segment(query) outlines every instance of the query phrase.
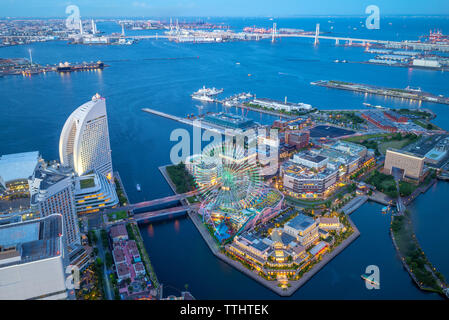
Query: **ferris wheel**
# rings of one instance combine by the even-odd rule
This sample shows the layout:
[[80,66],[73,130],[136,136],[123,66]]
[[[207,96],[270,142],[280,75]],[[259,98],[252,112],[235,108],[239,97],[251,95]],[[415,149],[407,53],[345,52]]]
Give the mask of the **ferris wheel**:
[[245,209],[254,205],[256,200],[260,197],[263,189],[263,182],[260,171],[260,167],[256,162],[256,154],[246,154],[244,148],[232,143],[222,143],[207,146],[203,151],[201,156],[195,163],[194,177],[200,194],[203,200],[203,204],[207,206],[209,210],[236,211]]

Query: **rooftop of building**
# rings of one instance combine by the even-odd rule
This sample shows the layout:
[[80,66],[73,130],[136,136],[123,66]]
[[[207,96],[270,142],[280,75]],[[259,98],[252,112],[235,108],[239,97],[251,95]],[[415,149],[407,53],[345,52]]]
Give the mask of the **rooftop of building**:
[[250,246],[256,249],[261,252],[265,251],[269,249],[269,245],[263,242],[258,239],[256,240],[250,244]]
[[298,214],[298,215],[288,222],[285,224],[288,226],[299,231],[303,231],[310,227],[310,226],[314,224],[315,220],[311,217],[307,216],[303,214]]
[[392,148],[388,148],[386,151],[386,155],[388,155],[388,153],[395,153],[405,155],[410,157],[414,157],[419,159],[424,160],[424,156],[417,154],[413,152],[409,152],[409,151]]
[[307,166],[299,164],[290,160],[285,162],[282,166],[285,175],[288,175],[298,179],[314,179],[318,180],[327,178],[337,172],[337,170],[333,168],[329,168],[325,167],[324,169],[317,171],[307,167]]
[[125,263],[117,263],[116,266],[117,273],[119,277],[121,277],[126,276],[130,274],[130,271],[127,264]]
[[33,151],[31,152],[26,152],[13,154],[9,154],[0,156],[0,176],[5,183],[16,180],[28,179],[33,173],[39,162],[40,156],[38,151]]
[[320,224],[336,224],[340,223],[340,221],[338,217],[320,217],[319,220]]
[[271,234],[271,240],[274,242],[279,242],[283,244],[284,246],[288,246],[292,243],[296,241],[296,238],[282,231],[282,229],[275,229],[277,230],[273,230]]
[[118,247],[115,247],[113,250],[113,255],[115,263],[118,263],[125,262],[125,256],[123,251],[122,248]]
[[369,110],[363,112],[363,115],[367,116],[378,123],[384,126],[395,127],[396,127],[396,124],[392,121],[386,117],[384,116],[383,112],[379,111]]
[[110,234],[111,238],[126,237],[128,237],[128,233],[127,232],[126,227],[124,224],[120,224],[118,225],[112,226],[109,232],[110,232]]
[[397,119],[402,118],[407,118],[403,115],[402,115],[399,113],[390,109],[385,111],[384,112],[384,113],[389,115]]
[[44,166],[46,167],[41,166],[37,168],[33,176],[38,179],[43,179],[40,185],[40,189],[43,190],[47,189],[53,185],[61,181],[70,176],[72,176],[73,172],[70,168],[61,166],[59,164],[55,164],[50,166]]
[[305,152],[301,152],[295,155],[294,158],[297,159],[302,159],[318,164],[326,160],[327,158],[327,157],[322,155],[313,153],[306,151]]
[[336,162],[337,167],[339,163],[347,164],[351,163],[360,159],[360,157],[351,153],[346,152],[342,151],[332,148],[324,148],[319,151],[319,154],[323,156],[328,158],[331,162]]
[[403,149],[404,150],[420,156],[424,156],[430,151],[434,148],[439,145],[443,145],[447,143],[449,144],[449,140],[446,140],[449,136],[448,134],[437,134],[430,136],[426,137],[422,137],[416,142],[410,145]]
[[354,154],[358,154],[363,151],[368,149],[365,146],[358,144],[341,140],[337,140],[332,146],[331,144],[331,148],[347,152]]
[[251,119],[229,113],[225,113],[221,112],[219,113],[213,114],[209,114],[204,117],[204,120],[208,121],[212,123],[221,125],[226,127],[235,128],[246,128],[250,127],[254,125],[254,121]]
[[327,246],[328,246],[328,243],[327,243],[323,241],[320,242],[311,249],[310,252],[312,255],[316,255],[317,254],[323,249]]
[[285,101],[276,100],[268,98],[256,98],[252,101],[255,102],[263,102],[267,103],[283,105],[296,107],[299,106],[310,106],[310,105],[303,103],[296,103]]
[[[51,215],[44,218],[22,222],[9,224],[0,226],[0,251],[4,252],[8,251],[8,254],[0,255],[0,266],[4,267],[8,265],[12,265],[31,262],[53,257],[60,255],[62,250],[61,246],[62,228],[62,216],[58,215]],[[20,258],[10,262],[4,260],[13,256],[17,257],[20,252]],[[2,264],[2,260],[7,262]]]

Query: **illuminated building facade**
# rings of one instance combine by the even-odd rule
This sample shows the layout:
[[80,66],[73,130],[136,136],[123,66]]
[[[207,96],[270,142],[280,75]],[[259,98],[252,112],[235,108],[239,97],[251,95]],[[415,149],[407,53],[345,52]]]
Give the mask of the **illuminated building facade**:
[[325,198],[336,188],[338,184],[346,180],[352,175],[362,168],[373,164],[375,160],[372,154],[368,153],[366,147],[341,141],[330,144],[323,144],[322,149],[306,151],[295,154],[291,160],[284,163],[281,167],[281,176],[283,184],[284,192],[291,196],[298,198]]
[[40,167],[34,173],[29,182],[30,188],[30,198],[31,209],[42,217],[49,216],[53,214],[61,214],[63,218],[64,237],[70,252],[81,244],[80,234],[78,221],[75,206],[73,176],[71,169],[54,165],[49,167]]
[[107,208],[114,207],[120,202],[116,193],[114,184],[111,184],[105,176],[101,174],[94,173],[75,178],[75,192],[74,190],[76,210],[78,214],[84,214],[98,211]]
[[307,216],[303,214],[299,214],[284,225],[284,232],[296,238],[300,245],[307,248],[311,246],[315,241],[319,239],[318,227],[318,223],[311,217]]
[[412,153],[400,150],[388,149],[386,152],[386,156],[384,164],[384,171],[388,174],[392,173],[393,168],[396,168],[402,171],[402,178],[409,179],[415,181],[419,181],[423,178],[424,166],[425,157],[419,156]]
[[63,166],[71,167],[79,177],[94,170],[112,180],[113,173],[110,144],[105,99],[101,97],[97,94],[88,102],[77,108],[69,117],[65,123],[60,136],[59,149],[60,161]]

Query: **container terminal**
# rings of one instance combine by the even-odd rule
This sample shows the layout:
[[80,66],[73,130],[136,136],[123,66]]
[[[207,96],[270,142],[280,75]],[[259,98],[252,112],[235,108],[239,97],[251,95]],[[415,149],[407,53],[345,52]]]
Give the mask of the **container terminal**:
[[419,89],[415,89],[408,87],[404,89],[390,88],[382,87],[371,85],[331,80],[318,80],[320,81],[311,82],[311,85],[315,85],[330,88],[373,94],[407,99],[443,104],[449,104],[449,98],[445,97],[441,95],[437,96],[426,92],[424,92]]

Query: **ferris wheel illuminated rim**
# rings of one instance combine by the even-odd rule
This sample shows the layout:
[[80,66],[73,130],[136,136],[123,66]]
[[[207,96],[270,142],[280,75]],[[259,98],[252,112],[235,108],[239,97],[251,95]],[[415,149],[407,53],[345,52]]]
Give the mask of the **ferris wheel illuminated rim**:
[[203,151],[201,156],[201,160],[195,163],[195,172],[194,177],[200,194],[204,203],[211,209],[218,208],[232,210],[241,210],[252,206],[262,193],[263,187],[263,182],[260,172],[260,168],[253,157],[246,155],[244,149],[236,144],[226,143],[208,145]]

